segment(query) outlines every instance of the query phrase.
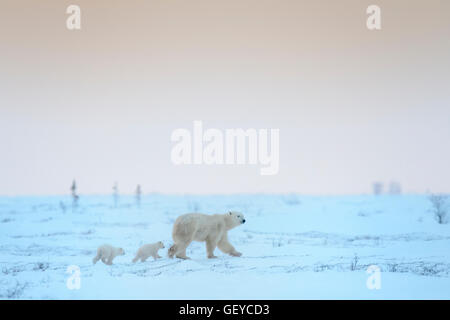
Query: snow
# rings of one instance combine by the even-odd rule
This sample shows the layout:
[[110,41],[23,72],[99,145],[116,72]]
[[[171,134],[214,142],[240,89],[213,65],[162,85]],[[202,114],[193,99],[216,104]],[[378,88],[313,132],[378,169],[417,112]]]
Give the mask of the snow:
[[[73,210],[69,196],[35,197],[0,197],[0,299],[450,299],[450,224],[439,225],[434,219],[427,195],[398,195],[320,196],[252,194],[195,196],[150,194],[142,197],[141,206],[137,208],[133,196],[120,196],[118,207],[114,207],[113,196],[80,196],[79,207]],[[233,210],[245,213],[246,223],[229,232],[230,242],[244,255],[240,258],[227,256],[216,249],[217,259],[207,259],[204,243],[193,243],[186,251],[191,260],[168,259],[167,250],[172,243],[171,230],[177,215],[190,212],[219,213]],[[105,243],[123,247],[126,254],[115,259],[112,266],[92,262],[97,247]],[[155,261],[151,257],[144,263],[131,263],[138,246],[162,240],[166,247],[158,253],[164,258]],[[366,271],[371,264],[380,267],[380,289],[369,289],[366,284],[370,275]],[[74,276],[66,272],[70,265],[78,266],[80,271],[80,288],[71,290],[66,283]]]

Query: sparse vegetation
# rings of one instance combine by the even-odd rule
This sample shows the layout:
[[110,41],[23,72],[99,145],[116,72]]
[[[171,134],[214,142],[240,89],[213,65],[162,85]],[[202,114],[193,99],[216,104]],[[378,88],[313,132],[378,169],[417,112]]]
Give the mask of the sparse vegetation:
[[78,206],[79,197],[77,193],[77,185],[75,180],[74,179],[71,188],[71,193],[73,201],[72,204],[72,209],[75,210]]
[[141,200],[142,190],[140,185],[137,185],[136,191],[135,192],[136,200],[136,204],[138,208],[140,208]]
[[297,195],[293,194],[292,194],[284,197],[284,201],[287,205],[292,206],[300,205],[301,203]]
[[19,283],[17,280],[15,286],[8,288],[5,293],[0,294],[0,298],[14,299],[18,299],[22,296],[24,291],[28,285],[27,283]]
[[119,195],[118,183],[116,182],[115,182],[112,189],[113,189],[113,196],[114,202],[114,206],[116,209],[118,205]]
[[3,267],[2,269],[2,273],[5,275],[12,275],[14,276],[20,272],[23,271],[23,270],[18,267],[14,266],[16,267],[6,268],[8,267]]
[[432,205],[432,211],[434,215],[435,218],[439,224],[442,224],[447,223],[448,210],[448,206],[447,199],[448,201],[448,196],[443,194],[432,194],[429,198],[430,201]]
[[322,272],[330,270],[334,267],[331,266],[326,264],[318,264],[313,267],[314,272]]
[[394,195],[400,195],[402,193],[402,189],[400,183],[394,181],[390,183],[389,188],[389,194]]
[[191,201],[193,202],[189,202],[189,210],[192,212],[200,212],[201,208],[199,203],[196,201]]
[[383,184],[380,182],[374,182],[373,185],[373,194],[375,195],[379,195],[383,193]]
[[285,244],[283,244],[283,239],[281,238],[277,239],[273,239],[272,242],[272,247],[281,247]]
[[43,271],[47,270],[49,268],[49,264],[47,263],[39,262],[37,263],[36,263],[33,269],[35,271],[39,271],[37,270]]
[[435,263],[437,264],[429,265],[424,265],[420,273],[419,274],[426,276],[437,276],[440,272],[439,268],[439,264]]
[[355,271],[357,269],[358,261],[359,260],[357,255],[356,253],[351,263],[350,268],[351,271]]
[[393,264],[388,264],[388,268],[389,272],[397,272],[398,268],[398,264],[396,263],[391,263]]
[[66,207],[64,203],[65,202],[60,201],[59,204],[60,208],[62,212],[62,213],[66,213]]

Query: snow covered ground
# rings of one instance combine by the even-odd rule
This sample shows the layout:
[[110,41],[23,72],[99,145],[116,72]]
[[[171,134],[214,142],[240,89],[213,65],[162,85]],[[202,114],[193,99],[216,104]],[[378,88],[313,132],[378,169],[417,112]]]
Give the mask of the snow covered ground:
[[[375,196],[230,195],[200,196],[166,195],[153,194],[143,197],[141,207],[137,207],[132,196],[121,196],[118,207],[114,209],[112,196],[81,196],[78,209],[72,210],[70,197],[0,197],[0,299],[450,299],[450,224],[440,225],[434,220],[428,199],[426,195]],[[178,215],[189,212],[219,213],[232,210],[244,212],[247,223],[229,232],[230,242],[244,255],[238,258],[226,256],[216,249],[217,259],[207,259],[204,243],[193,243],[186,253],[193,259],[184,261],[167,258],[167,248],[172,244],[171,233],[172,225]],[[166,248],[159,253],[164,257],[156,262],[151,258],[144,263],[132,264],[131,260],[140,245],[160,241],[165,242]],[[125,248],[126,255],[117,257],[112,266],[92,262],[97,246],[106,243]],[[371,264],[380,267],[380,289],[369,289],[366,284],[369,275],[366,271]],[[78,266],[80,271],[80,289],[68,289],[77,275],[66,272],[70,265]]]

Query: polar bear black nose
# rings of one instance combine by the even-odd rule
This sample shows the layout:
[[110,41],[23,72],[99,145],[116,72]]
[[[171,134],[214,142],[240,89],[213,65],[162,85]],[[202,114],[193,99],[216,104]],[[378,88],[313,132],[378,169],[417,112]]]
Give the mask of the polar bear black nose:
[[246,220],[245,219],[241,222],[244,223],[245,223]]

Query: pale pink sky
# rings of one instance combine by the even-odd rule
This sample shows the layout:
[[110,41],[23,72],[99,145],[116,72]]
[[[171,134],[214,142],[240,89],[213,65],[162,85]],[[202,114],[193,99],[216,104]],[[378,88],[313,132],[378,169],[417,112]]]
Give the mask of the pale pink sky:
[[[110,193],[114,181],[118,181],[120,191],[131,193],[139,182],[145,192],[157,191],[171,193],[296,192],[314,194],[346,194],[371,192],[372,181],[400,181],[405,192],[450,192],[450,80],[450,1],[299,1],[283,0],[103,1],[75,1],[82,9],[82,31],[67,31],[65,9],[72,1],[7,1],[2,2],[0,19],[0,195],[68,193],[72,178],[77,178],[81,193]],[[280,128],[280,170],[277,176],[259,176],[259,166],[174,166],[170,160],[172,129],[191,128],[193,120],[202,120],[205,128]],[[377,3],[382,9],[382,31],[369,31],[366,27],[366,7]]]

